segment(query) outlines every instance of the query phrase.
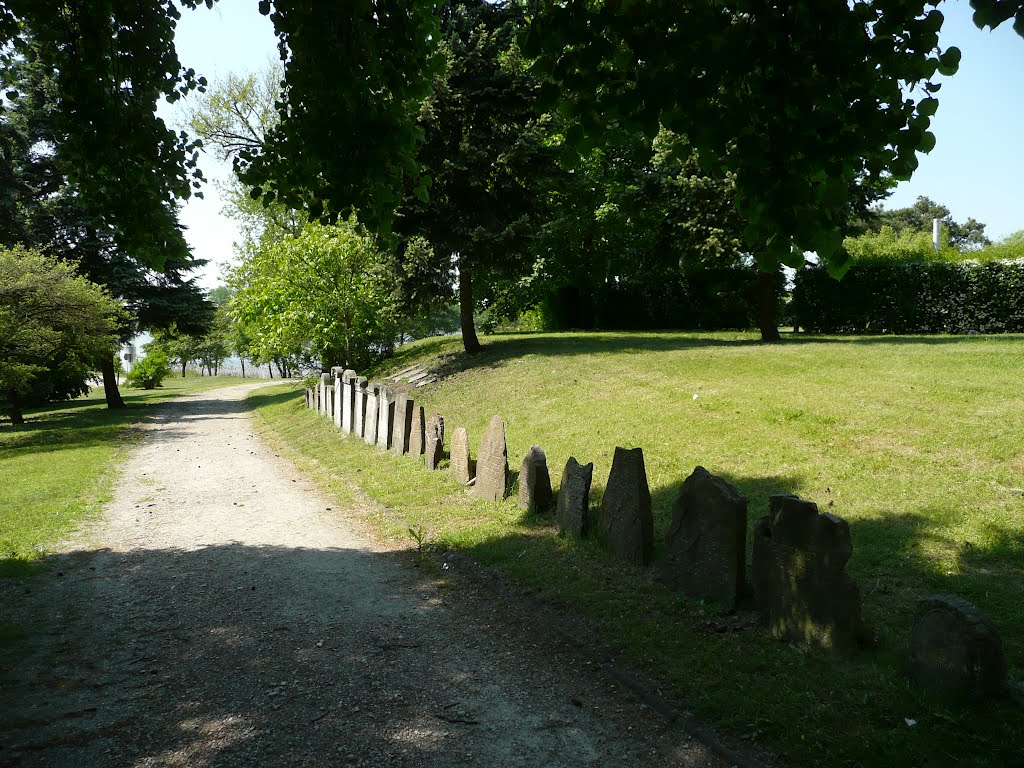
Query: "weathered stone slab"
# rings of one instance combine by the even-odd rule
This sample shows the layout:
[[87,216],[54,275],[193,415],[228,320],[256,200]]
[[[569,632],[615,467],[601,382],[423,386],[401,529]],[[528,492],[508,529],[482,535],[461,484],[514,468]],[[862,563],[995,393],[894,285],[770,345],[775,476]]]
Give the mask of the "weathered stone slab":
[[850,648],[862,639],[859,588],[843,569],[853,552],[847,521],[831,514],[820,514],[815,503],[795,497],[781,495],[770,498],[770,515],[756,524],[752,569],[755,585],[755,596],[766,615],[771,632],[776,638],[813,644],[828,648]]
[[474,487],[474,495],[489,501],[499,501],[505,497],[508,473],[507,452],[504,424],[500,416],[493,416],[482,438],[476,464],[476,483]]
[[472,479],[468,438],[468,434],[465,428],[460,427],[455,429],[452,435],[450,458],[450,468],[457,482],[466,486]]
[[390,449],[392,444],[392,434],[395,412],[394,394],[390,392],[386,386],[382,386],[379,392],[378,403],[377,446],[384,451]]
[[326,373],[321,374],[318,389],[319,390],[318,411],[322,414],[326,414],[329,410],[327,398],[327,387],[331,384],[332,380],[331,374]]
[[353,381],[354,391],[353,420],[353,434],[360,439],[364,436],[365,428],[365,421],[367,405],[367,389],[368,381],[366,377],[358,377]]
[[646,565],[650,563],[653,553],[653,519],[650,493],[647,481],[642,448],[626,449],[616,446],[611,470],[600,510],[598,525],[600,535],[611,552],[628,561],[638,565]]
[[[332,415],[336,427],[342,429],[344,389],[343,379],[339,376],[335,375],[333,382]],[[336,371],[336,368],[332,368],[332,372]]]
[[910,676],[915,684],[954,704],[998,695],[1004,690],[1007,669],[1002,642],[996,627],[987,615],[971,603],[951,595],[939,595],[919,599],[911,635]]
[[376,445],[377,440],[379,395],[381,386],[378,382],[369,382],[367,389],[367,400],[363,438],[366,443],[370,445]]
[[586,536],[589,528],[589,498],[594,466],[592,462],[581,466],[574,457],[570,457],[563,471],[559,488],[556,511],[556,523],[560,533],[581,537]]
[[425,431],[426,427],[424,407],[416,405],[413,409],[411,427],[409,442],[409,453],[419,462],[425,451]]
[[438,414],[433,414],[427,421],[425,427],[425,443],[424,458],[427,469],[433,470],[437,468],[443,457],[444,431],[444,418]]
[[708,472],[705,468],[698,466],[684,482],[672,509],[672,521],[666,538],[667,558],[664,573],[666,583],[694,599],[710,599],[729,608],[734,607],[742,594],[745,574],[745,537],[747,522],[747,499],[729,482]]
[[335,411],[334,412],[335,402],[335,388],[332,384],[325,387],[325,401],[326,407],[325,414],[328,418],[333,420]]
[[544,514],[550,511],[554,501],[545,453],[540,446],[532,446],[524,458],[521,466],[519,480],[519,507],[529,514]]
[[401,455],[409,451],[413,412],[415,407],[413,400],[403,393],[396,396],[395,403],[392,442],[391,450],[397,455]]
[[348,369],[343,372],[341,379],[341,393],[340,398],[342,411],[340,415],[340,428],[347,434],[352,434],[354,425],[354,417],[355,381],[357,375],[354,370]]

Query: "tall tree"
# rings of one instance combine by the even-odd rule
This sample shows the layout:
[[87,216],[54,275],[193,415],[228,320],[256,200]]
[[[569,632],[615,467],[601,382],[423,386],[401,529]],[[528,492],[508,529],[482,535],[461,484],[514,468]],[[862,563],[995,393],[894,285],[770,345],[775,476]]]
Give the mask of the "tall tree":
[[[118,229],[98,212],[74,178],[77,171],[69,161],[59,126],[59,77],[48,69],[38,41],[28,38],[20,40],[21,52],[0,75],[0,83],[6,90],[17,91],[18,97],[0,113],[0,160],[6,176],[14,181],[4,189],[3,203],[12,215],[0,235],[7,245],[17,242],[33,245],[47,253],[74,262],[88,279],[102,285],[128,309],[121,316],[118,335],[123,343],[143,329],[156,329],[175,323],[200,332],[212,318],[212,310],[188,273],[204,263],[191,257],[176,220],[169,225],[176,235],[167,242],[158,269],[124,248]],[[117,386],[113,349],[94,362],[101,369],[107,404],[111,408],[125,407]]]
[[0,389],[13,423],[23,423],[22,401],[33,390],[37,377],[51,369],[70,376],[71,391],[60,393],[66,395],[79,394],[88,375],[90,362],[112,348],[119,306],[99,287],[76,274],[74,266],[18,246],[12,249],[0,247]]
[[473,314],[480,300],[493,300],[500,284],[530,272],[533,260],[532,246],[541,224],[551,181],[557,168],[549,129],[537,107],[538,83],[517,48],[516,35],[523,22],[522,10],[510,3],[491,3],[480,0],[461,0],[445,4],[441,17],[443,68],[435,77],[432,92],[422,107],[418,123],[425,136],[416,158],[432,181],[429,196],[408,195],[397,228],[404,234],[426,237],[443,266],[454,265],[458,274],[458,295],[463,343],[467,354],[480,350]]

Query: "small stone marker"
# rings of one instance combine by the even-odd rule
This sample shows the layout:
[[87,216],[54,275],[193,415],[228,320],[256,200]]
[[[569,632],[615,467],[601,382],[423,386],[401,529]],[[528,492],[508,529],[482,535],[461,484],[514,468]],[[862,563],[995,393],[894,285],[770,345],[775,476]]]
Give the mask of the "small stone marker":
[[354,426],[354,395],[355,391],[354,382],[357,376],[355,371],[348,369],[343,372],[341,379],[341,385],[342,391],[340,397],[342,412],[340,416],[340,427],[347,434],[351,434]]
[[450,468],[457,482],[465,486],[472,480],[470,464],[470,457],[468,441],[468,434],[465,428],[460,427],[455,429],[452,435],[450,463]]
[[504,424],[501,418],[496,415],[491,420],[482,438],[477,459],[476,474],[476,482],[473,494],[489,501],[499,501],[504,498],[506,489],[508,472],[507,453]]
[[392,444],[391,449],[397,456],[409,452],[409,446],[414,406],[413,400],[403,393],[397,395],[395,399]]
[[319,389],[319,394],[320,394],[318,411],[323,414],[329,413],[329,409],[327,397],[328,391],[328,386],[332,380],[331,374],[323,373],[320,378]]
[[647,481],[642,448],[626,449],[616,446],[611,470],[601,506],[599,520],[599,532],[609,550],[623,559],[638,565],[646,565],[650,563],[653,553],[653,519],[650,493]]
[[365,427],[365,421],[367,402],[367,387],[368,381],[366,377],[358,377],[353,380],[354,394],[353,417],[353,434],[359,438],[363,438]]
[[377,438],[377,446],[383,450],[389,450],[392,444],[392,433],[395,411],[395,405],[392,394],[386,386],[382,386],[379,392],[378,407]]
[[705,468],[698,466],[684,482],[672,509],[672,522],[666,538],[668,554],[663,576],[670,586],[695,599],[708,598],[730,608],[734,607],[742,594],[745,571],[745,537],[747,522],[747,499],[729,482],[708,472]]
[[820,514],[815,503],[793,496],[782,495],[770,497],[770,516],[757,521],[752,568],[759,607],[765,608],[770,630],[776,638],[814,644],[827,648],[851,648],[861,639],[861,622],[859,589],[851,577],[843,570],[852,553],[852,544],[847,521],[831,514]]
[[581,466],[574,457],[570,457],[564,469],[559,488],[556,511],[556,523],[560,533],[581,537],[586,536],[589,525],[589,496],[594,466],[592,462]]
[[378,382],[370,382],[367,387],[366,402],[366,408],[363,437],[364,441],[370,445],[375,445],[377,440],[378,414],[379,393],[381,386]]
[[951,595],[936,595],[919,600],[911,637],[910,674],[914,683],[951,702],[961,702],[971,699],[979,699],[1000,694],[1005,686],[1007,668],[1001,639],[996,628],[987,615],[971,603]]
[[529,514],[545,514],[551,509],[553,502],[553,496],[545,452],[538,446],[532,446],[524,458],[521,467],[519,479],[519,507]]
[[[343,380],[336,376],[333,381],[332,416],[337,428],[342,429],[342,424],[344,389]],[[332,368],[332,372],[338,369]]]
[[444,418],[438,414],[433,414],[427,421],[425,427],[425,462],[427,469],[436,470],[443,456],[444,430]]
[[414,406],[412,414],[411,428],[409,440],[409,452],[415,460],[420,461],[425,451],[425,414],[423,406]]

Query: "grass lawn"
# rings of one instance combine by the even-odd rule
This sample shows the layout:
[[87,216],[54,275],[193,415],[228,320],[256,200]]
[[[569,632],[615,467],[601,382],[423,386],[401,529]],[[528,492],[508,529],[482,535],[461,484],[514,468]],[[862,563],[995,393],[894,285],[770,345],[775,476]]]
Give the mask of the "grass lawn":
[[129,409],[113,411],[106,409],[101,386],[93,389],[89,395],[70,402],[26,411],[26,424],[14,427],[8,419],[0,419],[0,577],[29,573],[45,551],[46,546],[66,536],[80,520],[99,509],[108,496],[117,459],[125,444],[126,429],[142,417],[147,407],[183,393],[231,385],[242,380],[234,377],[170,377],[162,388],[150,391],[121,389]]
[[751,527],[773,493],[796,493],[849,520],[855,551],[847,570],[861,586],[864,615],[876,644],[845,659],[775,641],[742,609],[737,617],[682,599],[657,582],[655,569],[643,570],[615,563],[591,543],[563,541],[543,522],[523,518],[512,499],[495,506],[471,499],[448,476],[341,437],[329,422],[304,409],[301,392],[284,386],[251,394],[263,431],[342,495],[354,481],[384,506],[373,513],[384,532],[410,541],[407,528],[422,526],[436,551],[457,550],[496,566],[552,603],[568,605],[590,617],[621,653],[676,691],[688,708],[742,738],[755,739],[801,766],[949,765],[1002,766],[1021,759],[1024,710],[1005,704],[968,708],[942,706],[925,698],[906,683],[905,665],[915,600],[931,593],[956,593],[990,613],[1001,631],[1013,680],[1024,674],[1024,337],[789,337],[783,345],[763,346],[750,333],[585,334],[490,337],[483,353],[469,360],[457,353],[457,339],[433,339],[402,348],[390,369],[425,360],[449,375],[413,395],[432,412],[444,414],[448,436],[456,426],[468,427],[473,453],[492,414],[504,417],[512,470],[533,443],[544,447],[555,484],[569,455],[595,463],[592,507],[599,505],[615,445],[643,448],[654,505],[656,542],[661,543],[679,486],[697,464],[729,479],[748,497]]

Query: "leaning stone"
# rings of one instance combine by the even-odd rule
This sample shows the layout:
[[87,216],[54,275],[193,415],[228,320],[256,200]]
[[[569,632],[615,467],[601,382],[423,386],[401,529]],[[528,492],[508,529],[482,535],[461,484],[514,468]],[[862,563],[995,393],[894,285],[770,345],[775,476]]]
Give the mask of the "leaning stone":
[[370,445],[376,445],[377,439],[379,397],[381,384],[374,382],[369,382],[367,389],[367,400],[363,438],[366,443]]
[[529,514],[543,514],[549,511],[553,503],[553,496],[545,452],[538,446],[532,446],[524,458],[521,467],[519,479],[519,507]]
[[556,523],[560,533],[582,537],[587,535],[589,524],[589,496],[594,466],[592,462],[581,466],[574,457],[570,457],[563,471],[559,488],[556,511]]
[[450,468],[457,482],[463,485],[468,485],[472,479],[468,438],[468,434],[465,428],[459,427],[453,431],[451,445]]
[[695,599],[710,599],[729,608],[734,607],[742,593],[745,573],[745,537],[747,521],[747,500],[732,484],[699,466],[684,482],[672,509],[672,520],[666,539],[667,559],[664,571],[665,580],[672,587]]
[[398,394],[395,400],[395,407],[391,450],[397,455],[401,455],[409,451],[413,412],[415,407],[412,399],[405,394]]
[[437,468],[443,456],[444,432],[444,418],[438,414],[433,414],[427,421],[425,427],[425,462],[427,469],[433,470]]
[[500,416],[493,416],[482,438],[477,458],[476,481],[473,494],[489,501],[499,501],[504,498],[507,484],[508,466],[504,424]]
[[423,406],[415,406],[413,409],[410,436],[409,439],[409,452],[418,462],[425,451],[425,414]]
[[333,381],[332,417],[337,428],[342,429],[343,407],[344,389],[343,380],[340,376],[339,368],[332,368],[332,373],[335,377]]
[[650,563],[653,553],[653,520],[651,498],[647,481],[642,448],[627,450],[616,446],[612,467],[601,506],[599,520],[599,532],[609,550],[621,558],[638,565],[646,565]]
[[335,396],[336,388],[332,385],[327,385],[325,388],[325,400],[326,408],[325,415],[333,421],[335,412]]
[[366,412],[367,404],[367,387],[368,381],[366,377],[357,377],[354,381],[353,430],[353,434],[360,438],[364,437]]
[[1005,686],[1007,668],[1001,639],[995,626],[986,614],[972,604],[955,596],[939,595],[919,599],[911,636],[910,677],[915,684],[952,703],[983,699],[1000,694]]
[[760,528],[755,541],[759,551],[755,559],[753,571],[755,578],[765,580],[754,588],[761,602],[768,605],[767,618],[772,633],[776,638],[818,645],[827,648],[850,648],[860,641],[862,634],[859,589],[851,577],[843,570],[852,554],[852,543],[847,522],[833,514],[820,514],[815,503],[792,496],[774,496],[770,501],[770,513],[767,532]]
[[394,421],[395,407],[394,397],[386,386],[382,386],[379,393],[378,406],[377,445],[381,450],[389,450],[392,445],[392,433]]

